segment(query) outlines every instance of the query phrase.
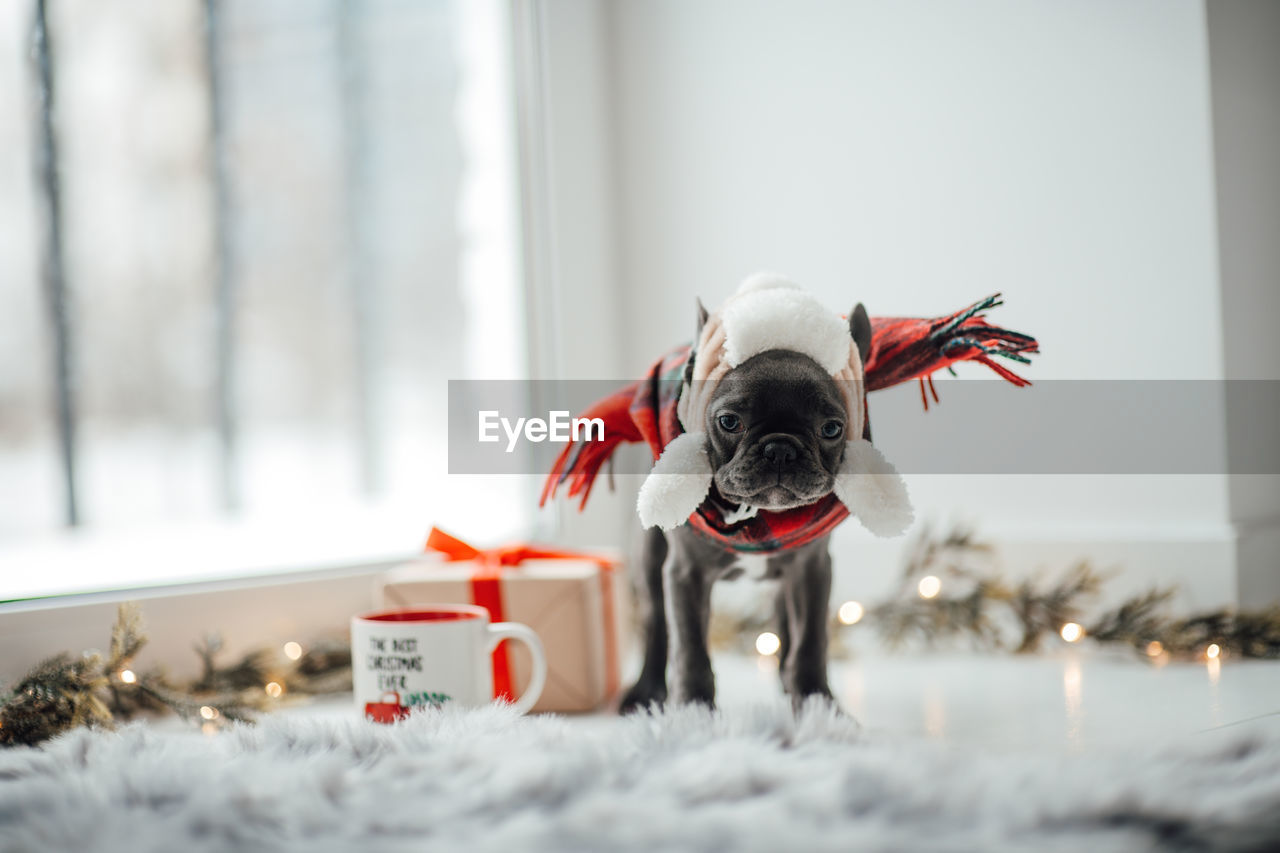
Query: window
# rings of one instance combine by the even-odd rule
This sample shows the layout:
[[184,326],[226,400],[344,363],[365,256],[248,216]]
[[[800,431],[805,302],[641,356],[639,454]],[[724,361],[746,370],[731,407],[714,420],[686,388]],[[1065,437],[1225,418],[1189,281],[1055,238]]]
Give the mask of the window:
[[[493,536],[511,535],[529,523],[531,483],[522,478],[445,481],[446,379],[521,376],[524,367],[508,34],[503,3],[454,0],[33,0],[0,7],[0,99],[15,106],[0,114],[0,341],[0,599],[133,583],[170,581],[220,570],[202,556],[145,567],[131,558],[89,568],[93,549],[33,573],[51,533],[74,527],[91,541],[172,540],[177,550],[199,548],[179,529],[228,542],[225,521],[274,557],[218,555],[220,563],[279,564],[323,546],[338,526],[418,538],[432,521],[465,525],[478,505]],[[339,553],[360,552],[349,528]]]

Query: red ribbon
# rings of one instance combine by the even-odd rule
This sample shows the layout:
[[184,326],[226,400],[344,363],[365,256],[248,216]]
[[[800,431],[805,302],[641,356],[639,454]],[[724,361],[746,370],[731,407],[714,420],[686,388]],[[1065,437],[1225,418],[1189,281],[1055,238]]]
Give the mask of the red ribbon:
[[[616,640],[616,631],[612,582],[612,570],[618,567],[616,561],[602,555],[570,550],[542,548],[525,544],[516,544],[487,549],[479,549],[433,526],[427,538],[425,550],[440,552],[447,561],[476,561],[477,568],[470,578],[472,602],[488,610],[492,622],[505,621],[500,579],[502,570],[517,567],[526,560],[551,559],[587,560],[596,563],[601,569],[601,586],[603,597],[604,635],[606,670],[606,691],[610,696],[616,691],[619,679]],[[514,702],[510,662],[506,641],[502,641],[493,653],[494,698]]]

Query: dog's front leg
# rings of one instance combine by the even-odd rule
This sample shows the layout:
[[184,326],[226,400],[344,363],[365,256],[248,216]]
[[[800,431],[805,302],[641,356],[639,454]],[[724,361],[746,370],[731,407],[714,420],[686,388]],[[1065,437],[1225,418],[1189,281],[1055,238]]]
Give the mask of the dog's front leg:
[[667,699],[667,686],[668,642],[663,589],[663,572],[669,551],[665,533],[656,527],[645,532],[641,561],[642,581],[638,597],[644,630],[644,658],[642,670],[635,684],[626,692],[620,703],[619,712],[625,714],[649,708],[655,704],[661,704]]
[[782,660],[781,673],[784,688],[798,708],[809,696],[832,697],[827,678],[828,612],[831,584],[831,560],[826,536],[824,538],[778,558],[782,582],[779,592],[779,616],[785,614],[785,630],[789,641],[785,656]]
[[670,699],[675,705],[698,702],[714,707],[715,685],[707,645],[707,634],[710,606],[710,593],[715,574],[678,540],[671,542],[667,558],[663,566],[663,588],[669,641],[668,648]]

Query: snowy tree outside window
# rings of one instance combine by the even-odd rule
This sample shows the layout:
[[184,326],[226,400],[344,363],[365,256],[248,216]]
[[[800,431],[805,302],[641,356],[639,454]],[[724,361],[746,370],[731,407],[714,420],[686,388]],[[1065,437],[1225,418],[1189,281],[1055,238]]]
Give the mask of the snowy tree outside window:
[[[444,489],[447,379],[517,377],[524,371],[507,37],[499,3],[404,0],[30,0],[0,7],[0,468],[0,551],[54,539],[73,527],[78,535],[179,529],[181,525],[231,522],[292,531],[281,519],[332,518],[377,507],[430,524],[479,504],[511,534],[528,522],[528,491],[518,479],[472,482],[470,503]],[[64,302],[49,299],[49,193],[59,204]],[[63,589],[56,577],[24,586],[7,567],[0,579],[0,599]],[[51,140],[41,135],[42,58],[49,70]],[[57,188],[41,180],[40,164],[53,151]],[[58,351],[67,359],[68,376],[57,375]]]

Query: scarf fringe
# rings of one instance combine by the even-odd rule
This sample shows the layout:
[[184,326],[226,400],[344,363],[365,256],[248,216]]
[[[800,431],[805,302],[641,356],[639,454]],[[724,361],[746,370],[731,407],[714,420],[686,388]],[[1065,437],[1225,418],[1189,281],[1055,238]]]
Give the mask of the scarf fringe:
[[1038,343],[1034,337],[986,323],[984,312],[1004,304],[998,292],[946,317],[932,319],[910,318],[872,318],[872,347],[866,365],[866,386],[868,391],[880,390],[915,379],[931,379],[933,373],[962,361],[972,361],[982,364],[1007,381],[1019,387],[1030,385],[1030,381],[994,361],[992,356],[1030,365],[1029,355],[1039,353]]
[[539,501],[540,507],[556,496],[559,489],[567,484],[567,498],[580,497],[579,510],[585,507],[599,470],[612,456],[617,447],[624,442],[637,442],[644,439],[630,415],[630,408],[643,380],[630,384],[592,405],[579,416],[585,418],[601,418],[605,424],[603,441],[574,441],[566,445],[557,458],[545,482]]

